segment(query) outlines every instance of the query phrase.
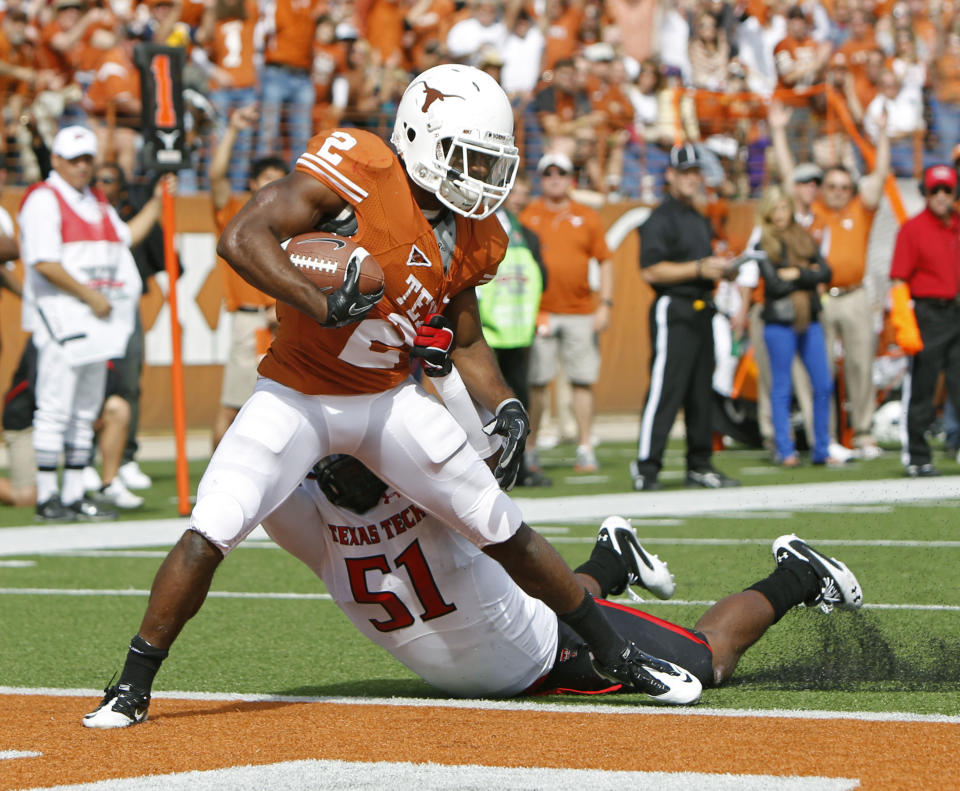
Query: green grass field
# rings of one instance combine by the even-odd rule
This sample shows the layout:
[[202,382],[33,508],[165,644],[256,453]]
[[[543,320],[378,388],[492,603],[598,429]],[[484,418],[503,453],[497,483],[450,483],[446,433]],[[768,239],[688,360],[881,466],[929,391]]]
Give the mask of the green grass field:
[[[769,543],[781,533],[794,532],[848,563],[861,581],[867,606],[857,614],[800,609],[790,613],[745,657],[733,682],[720,690],[706,690],[702,702],[711,707],[894,711],[960,715],[960,608],[958,499],[718,514],[633,520],[644,545],[667,561],[678,582],[674,603],[640,605],[656,615],[691,627],[708,603],[766,576],[773,567]],[[275,594],[319,594],[324,588],[304,566],[266,542],[246,542],[219,569],[210,599],[184,632],[157,679],[157,689],[313,695],[434,697],[437,693],[356,632],[332,602],[317,598],[278,598]],[[0,686],[83,688],[101,687],[122,662],[126,645],[139,624],[152,578],[167,547],[0,557]],[[813,492],[822,482],[901,478],[897,453],[837,471],[808,467],[785,471],[772,466],[761,451],[731,450],[717,455],[715,464],[747,485],[808,484]],[[600,474],[580,477],[571,472],[573,448],[565,445],[543,453],[546,472],[555,479],[552,489],[519,490],[518,497],[553,497],[628,492],[626,464],[633,450],[631,443],[609,443],[599,447]],[[603,514],[601,499],[596,519],[538,525],[572,566],[587,558]],[[156,481],[143,508],[123,518],[131,520],[175,518],[173,463],[147,463],[142,466]],[[682,486],[682,448],[672,446],[663,481],[668,490]],[[1,527],[32,525],[32,509],[2,508]],[[630,696],[588,699],[597,706],[628,701]],[[937,460],[946,476],[960,472],[954,460]],[[204,464],[191,464],[191,485],[195,488]],[[225,596],[231,593],[261,594],[243,598]],[[130,530],[147,529],[131,521]]]

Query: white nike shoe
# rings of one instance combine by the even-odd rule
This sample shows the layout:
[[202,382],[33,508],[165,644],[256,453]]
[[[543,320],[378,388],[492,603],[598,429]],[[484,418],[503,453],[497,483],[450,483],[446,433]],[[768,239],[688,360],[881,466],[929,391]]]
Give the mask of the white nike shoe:
[[591,654],[592,663],[595,671],[601,676],[609,680],[621,683],[625,690],[643,693],[658,703],[674,705],[689,705],[698,701],[702,693],[702,683],[690,673],[672,662],[654,657],[638,649],[634,643],[630,641],[614,666],[604,666]]
[[791,559],[796,559],[810,563],[820,580],[820,591],[816,596],[804,603],[807,606],[818,606],[825,614],[829,614],[835,606],[849,610],[856,610],[861,608],[863,601],[862,590],[855,576],[844,563],[820,553],[794,534],[785,534],[776,539],[772,546],[772,551],[778,566]]
[[88,728],[109,729],[128,727],[143,722],[147,720],[150,696],[133,689],[129,684],[120,684],[104,689],[105,695],[98,707],[92,712],[85,715],[82,721],[83,726]]
[[150,488],[152,484],[151,478],[142,471],[135,460],[131,460],[120,467],[118,471],[118,476],[126,487],[131,490],[140,490]]
[[[635,530],[627,520],[619,516],[609,516],[603,522],[598,532],[598,543],[602,543],[621,557],[627,569],[627,586],[640,585],[661,599],[670,599],[675,591],[675,581],[665,562],[659,559],[657,555],[648,553],[639,542]],[[644,600],[628,586],[625,591],[635,602]],[[623,589],[615,590],[611,589],[610,593],[621,594]]]
[[126,510],[136,509],[143,505],[144,498],[135,494],[129,490],[118,476],[108,485],[102,487],[97,494],[99,498],[105,500],[119,509]]

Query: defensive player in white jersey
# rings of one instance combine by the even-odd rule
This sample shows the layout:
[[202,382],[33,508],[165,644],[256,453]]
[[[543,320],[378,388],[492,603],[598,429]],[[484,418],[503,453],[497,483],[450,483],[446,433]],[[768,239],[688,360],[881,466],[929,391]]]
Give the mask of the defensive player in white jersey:
[[[116,512],[102,507],[84,495],[83,473],[93,441],[93,425],[103,402],[108,360],[122,355],[133,326],[142,284],[129,247],[141,241],[159,217],[161,205],[158,192],[128,224],[122,221],[100,191],[89,188],[97,148],[95,133],[81,126],[72,126],[59,130],[51,148],[53,170],[47,179],[28,188],[19,213],[22,259],[25,266],[22,325],[32,336],[38,355],[33,442],[37,461],[37,518],[44,521],[115,518]],[[56,469],[62,452],[66,460],[61,493]]]
[[[332,456],[321,461],[291,497],[263,523],[275,542],[305,563],[325,584],[332,598],[358,630],[427,682],[450,696],[497,697],[553,692],[623,692],[623,686],[596,672],[584,641],[540,601],[525,594],[495,561],[401,494],[393,490],[351,456]],[[704,686],[720,685],[732,675],[741,656],[791,607],[802,604],[858,609],[862,599],[858,582],[845,565],[816,551],[796,536],[783,535],[772,544],[777,570],[746,590],[726,597],[704,613],[691,630],[626,606],[598,598],[598,603],[621,634],[661,658],[687,669]],[[596,598],[623,592],[627,585],[641,585],[664,599],[673,594],[674,584],[665,563],[644,550],[627,520],[612,515],[603,522],[590,560],[577,568],[577,577]]]
[[[692,702],[699,694],[686,672],[653,660],[616,632],[555,549],[524,523],[518,508],[500,488],[513,486],[529,423],[524,409],[506,385],[482,336],[474,286],[492,279],[508,241],[494,213],[511,188],[519,159],[513,136],[513,109],[499,84],[478,68],[443,64],[415,77],[400,100],[392,140],[396,153],[375,135],[356,129],[332,129],[313,138],[291,174],[262,188],[226,227],[218,245],[219,254],[251,284],[277,299],[278,335],[261,365],[257,387],[218,446],[200,483],[189,529],[165,559],[155,578],[146,613],[130,645],[118,685],[109,688],[100,707],[83,719],[86,727],[123,727],[145,720],[153,679],[178,633],[203,603],[214,573],[222,559],[289,496],[312,466],[331,453],[348,453],[501,564],[524,592],[543,601],[586,641],[604,673],[640,691],[674,702]],[[495,416],[488,429],[507,438],[494,478],[451,415],[409,376],[410,349],[428,314],[442,312],[456,331],[458,343],[453,355],[471,395]],[[350,236],[376,259],[386,275],[384,296],[359,294],[355,264],[339,290],[327,295],[294,268],[280,245],[287,238],[319,228]]]

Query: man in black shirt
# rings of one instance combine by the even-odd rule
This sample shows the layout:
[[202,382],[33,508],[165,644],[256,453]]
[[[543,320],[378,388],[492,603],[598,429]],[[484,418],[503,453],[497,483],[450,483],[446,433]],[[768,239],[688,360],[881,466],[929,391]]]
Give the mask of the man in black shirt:
[[740,485],[712,467],[712,378],[714,367],[713,305],[712,294],[717,279],[736,276],[726,258],[712,255],[710,221],[693,205],[702,187],[700,151],[691,144],[673,147],[667,172],[668,193],[641,228],[641,265],[643,278],[657,293],[649,315],[652,352],[650,385],[642,414],[637,457],[630,465],[635,490],[660,489],[658,477],[668,436],[679,409],[684,408],[687,443],[687,485],[717,488]]

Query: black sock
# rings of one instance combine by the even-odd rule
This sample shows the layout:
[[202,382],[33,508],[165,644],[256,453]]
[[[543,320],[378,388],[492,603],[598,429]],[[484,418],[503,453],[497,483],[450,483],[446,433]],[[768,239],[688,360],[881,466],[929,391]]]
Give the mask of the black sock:
[[155,677],[163,661],[168,655],[168,650],[154,648],[138,634],[131,640],[128,652],[127,658],[118,683],[130,685],[142,693],[149,694]]
[[558,615],[559,619],[572,628],[585,642],[595,657],[601,664],[612,667],[620,660],[627,646],[626,640],[616,632],[590,594],[586,592],[584,598],[578,607],[571,612]]
[[608,594],[618,595],[624,592],[627,582],[627,573],[625,565],[620,555],[602,543],[598,543],[594,546],[590,559],[575,569],[576,573],[582,573],[590,576],[597,581],[601,589],[600,596],[605,599]]
[[813,568],[809,563],[795,558],[784,562],[768,577],[750,586],[746,590],[756,590],[766,597],[774,609],[774,622],[779,621],[785,613],[798,604],[812,601],[820,592],[821,582]]

